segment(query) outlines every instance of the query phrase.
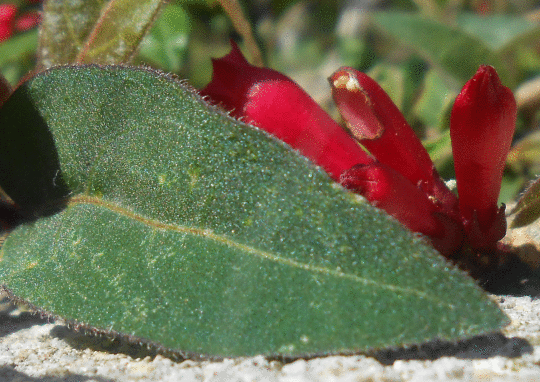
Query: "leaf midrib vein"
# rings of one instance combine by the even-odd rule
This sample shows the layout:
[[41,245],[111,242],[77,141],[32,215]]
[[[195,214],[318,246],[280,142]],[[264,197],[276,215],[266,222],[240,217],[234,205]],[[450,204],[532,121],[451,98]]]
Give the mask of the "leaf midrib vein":
[[410,295],[415,295],[438,304],[442,304],[451,309],[455,309],[454,305],[428,294],[424,292],[391,284],[383,283],[338,270],[334,270],[322,267],[307,264],[273,254],[230,239],[225,236],[214,233],[211,229],[193,228],[175,224],[165,223],[155,219],[148,218],[126,208],[100,198],[87,195],[78,195],[69,199],[68,206],[83,205],[94,205],[108,210],[141,223],[152,228],[170,231],[185,233],[203,237],[243,251],[267,260],[304,270],[310,272],[333,276],[339,278],[344,278],[364,284],[398,293],[402,293]]

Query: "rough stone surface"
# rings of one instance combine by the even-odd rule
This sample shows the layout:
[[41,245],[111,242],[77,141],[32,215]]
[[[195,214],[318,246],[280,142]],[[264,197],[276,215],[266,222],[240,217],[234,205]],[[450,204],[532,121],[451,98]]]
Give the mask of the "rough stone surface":
[[220,362],[184,360],[174,360],[142,347],[107,338],[81,334],[70,329],[60,323],[48,322],[24,312],[6,311],[0,318],[0,381],[213,381],[385,381],[506,381],[540,381],[540,301],[531,297],[493,296],[512,319],[511,325],[502,333],[479,337],[456,344],[434,343],[411,349],[389,350],[372,355],[334,356],[289,362],[266,359],[262,356],[244,359],[226,359]]

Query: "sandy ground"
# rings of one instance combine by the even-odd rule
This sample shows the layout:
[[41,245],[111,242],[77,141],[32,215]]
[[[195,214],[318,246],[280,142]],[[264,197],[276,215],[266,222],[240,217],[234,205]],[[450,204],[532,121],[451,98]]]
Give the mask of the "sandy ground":
[[540,381],[540,301],[530,297],[493,296],[512,319],[511,325],[502,333],[479,337],[456,344],[431,343],[415,349],[382,352],[372,356],[335,356],[305,360],[301,359],[289,363],[257,357],[244,359],[226,359],[219,362],[184,360],[174,360],[152,352],[147,349],[113,340],[88,336],[70,330],[64,325],[40,319],[27,313],[5,312],[0,318],[0,381],[241,381],[482,381]]

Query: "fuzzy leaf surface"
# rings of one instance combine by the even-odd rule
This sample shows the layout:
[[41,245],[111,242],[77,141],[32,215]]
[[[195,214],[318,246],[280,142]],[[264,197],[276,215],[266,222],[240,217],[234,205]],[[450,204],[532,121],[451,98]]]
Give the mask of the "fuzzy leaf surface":
[[38,66],[48,68],[52,66],[73,63],[90,63],[111,64],[128,62],[138,47],[142,39],[151,26],[163,4],[163,0],[139,0],[135,2],[128,0],[48,0],[44,6],[43,18],[40,33],[40,40],[38,54]]
[[[304,355],[351,352],[417,343],[436,338],[452,340],[497,330],[507,323],[507,318],[473,281],[387,215],[376,210],[362,198],[337,186],[326,174],[290,148],[259,131],[214,111],[176,79],[144,69],[90,66],[52,69],[35,77],[17,90],[0,111],[0,123],[13,142],[0,145],[0,184],[19,205],[31,200],[28,209],[47,211],[46,216],[19,227],[9,234],[0,250],[0,280],[15,295],[48,312],[106,330],[117,331],[189,353],[229,356],[264,354]],[[14,185],[23,182],[41,191],[32,193]],[[25,172],[31,162],[42,170],[34,174]],[[15,137],[44,136],[29,142]],[[28,152],[42,153],[29,159]]]
[[102,8],[107,4],[108,0],[87,0],[83,1],[71,0],[48,0],[44,2],[43,17],[40,26],[40,33],[38,51],[38,66],[47,68],[52,66],[73,63],[79,53],[82,49],[95,24],[99,18]]

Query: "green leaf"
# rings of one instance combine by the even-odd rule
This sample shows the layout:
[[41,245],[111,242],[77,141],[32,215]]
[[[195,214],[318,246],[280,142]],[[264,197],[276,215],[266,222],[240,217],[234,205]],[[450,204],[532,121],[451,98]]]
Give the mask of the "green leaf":
[[372,78],[382,87],[399,109],[403,111],[405,87],[405,79],[404,68],[397,66],[381,63],[374,66],[368,73],[371,78]]
[[423,18],[422,15],[391,11],[373,13],[373,21],[377,27],[414,50],[438,69],[451,76],[458,84],[463,84],[474,75],[480,65],[486,64],[495,66],[504,83],[511,87],[515,85],[507,72],[507,67],[482,40],[461,30],[453,28],[430,19]]
[[457,18],[457,22],[460,27],[469,34],[478,38],[487,46],[494,51],[499,51],[508,47],[514,47],[517,40],[529,39],[533,36],[538,36],[540,29],[538,24],[528,20],[522,16],[506,15],[496,15],[482,16],[472,13],[460,13]]
[[38,67],[42,67],[47,68],[56,65],[67,64],[75,62],[79,53],[83,48],[88,37],[91,34],[95,24],[99,18],[102,9],[108,2],[108,0],[87,0],[83,1],[73,0],[46,0],[43,6],[42,20],[40,26],[40,37],[38,49]]
[[[65,209],[19,227],[9,234],[0,250],[0,279],[15,295],[48,312],[105,330],[117,331],[186,352],[225,356],[265,354],[303,355],[351,352],[417,343],[432,339],[452,340],[497,330],[509,320],[475,283],[394,220],[374,208],[362,198],[339,187],[324,172],[291,149],[262,132],[214,111],[180,82],[151,70],[93,66],[52,69],[35,77],[17,90],[0,111],[0,124],[7,134],[0,144],[0,185],[20,204],[26,201],[7,187],[20,181],[31,184],[27,177],[37,177],[33,186],[54,197],[43,202]],[[34,137],[34,133],[51,139],[17,140],[4,143],[17,136]],[[30,161],[24,153],[13,159],[16,150],[41,153]],[[27,175],[29,162],[43,171]],[[8,146],[15,147],[6,155],[3,150]]]
[[37,29],[31,29],[33,30],[18,34],[0,43],[0,66],[3,66],[9,63],[18,61],[30,55],[34,54],[37,44]]
[[0,68],[2,73],[12,85],[16,85],[22,77],[34,68],[35,62],[35,54],[37,43],[37,29],[32,29],[32,30],[17,34],[12,37],[11,38],[0,43]]
[[530,224],[537,220],[540,216],[540,178],[538,178],[531,183],[519,200],[512,212],[515,216],[511,224],[511,228],[519,228]]
[[187,53],[188,40],[191,27],[190,19],[188,14],[182,7],[175,4],[169,4],[163,11],[150,32],[142,41],[139,56],[142,60],[152,63],[154,67],[158,67],[164,71],[178,73],[182,67]]
[[72,63],[93,63],[108,64],[121,63],[129,61],[156,17],[164,0],[139,0],[135,2],[128,0],[49,0],[45,2],[40,37],[38,66],[46,68],[56,65]]
[[426,75],[421,96],[414,105],[414,115],[426,125],[432,127],[438,127],[441,131],[447,121],[444,120],[448,117],[448,110],[451,106],[457,94],[447,86],[447,84],[435,70],[429,70]]

